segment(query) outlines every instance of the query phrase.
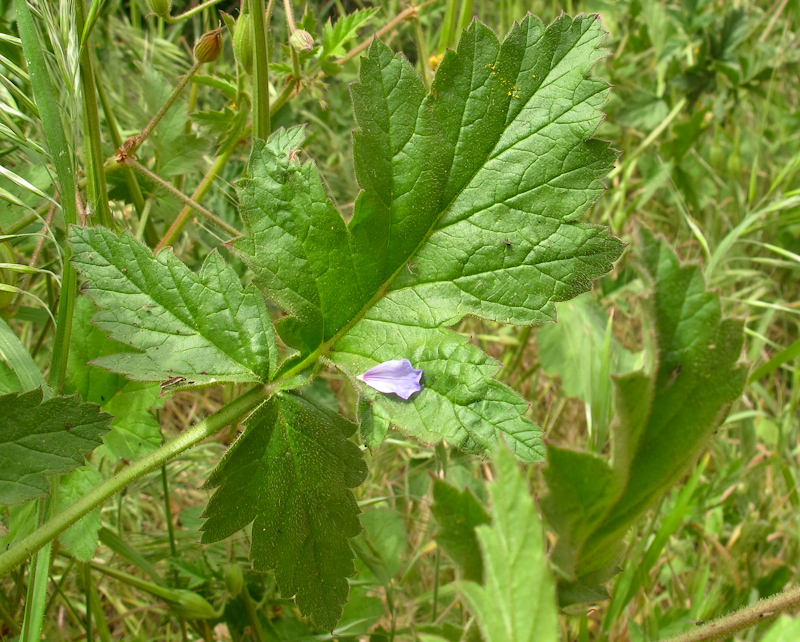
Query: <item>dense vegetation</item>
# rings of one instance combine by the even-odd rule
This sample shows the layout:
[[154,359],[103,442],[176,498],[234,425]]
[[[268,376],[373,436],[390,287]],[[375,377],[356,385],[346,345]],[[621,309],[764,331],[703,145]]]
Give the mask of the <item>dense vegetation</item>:
[[[800,624],[780,614],[797,606],[800,402],[800,2],[604,1],[431,0],[421,3],[225,1],[186,5],[165,0],[4,2],[0,14],[0,639],[39,640],[487,640],[796,640]],[[423,371],[401,398],[369,382],[373,366],[404,359]]]

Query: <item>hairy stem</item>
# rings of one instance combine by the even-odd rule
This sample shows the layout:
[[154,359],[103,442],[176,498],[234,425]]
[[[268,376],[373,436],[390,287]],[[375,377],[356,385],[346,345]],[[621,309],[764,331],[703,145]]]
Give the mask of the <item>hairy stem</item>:
[[269,62],[267,48],[269,23],[274,0],[270,0],[266,10],[264,0],[252,0],[251,10],[254,47],[254,68],[252,77],[253,97],[253,133],[256,138],[265,139],[269,136],[271,129],[268,66]]
[[232,423],[239,420],[271,396],[272,388],[258,385],[180,435],[173,440],[121,470],[9,549],[0,555],[0,577],[5,576],[10,570],[47,544],[82,517],[137,479],[143,475],[156,469],[166,462]]
[[783,612],[800,607],[800,585],[763,600],[753,605],[727,615],[711,622],[702,624],[691,630],[679,635],[669,638],[664,642],[710,642],[728,639],[738,632],[752,627],[762,622],[775,618]]
[[[103,164],[104,159],[102,151],[102,147],[95,81],[95,75],[92,63],[91,49],[88,43],[81,49],[80,62],[80,78],[82,93],[85,133],[87,141],[86,150],[87,171],[89,182],[92,206],[99,215],[99,222],[104,226],[114,230],[114,223],[108,201],[108,192]],[[86,20],[85,0],[77,0],[76,5],[77,29],[83,33]]]
[[131,157],[127,157],[124,162],[125,165],[129,165],[137,171],[141,173],[183,202],[188,207],[200,214],[216,226],[235,237],[240,235],[240,231],[236,228],[230,225],[218,217],[195,201],[178,190],[172,185],[164,180]]
[[175,17],[170,16],[166,16],[163,18],[165,22],[172,24],[181,22],[199,13],[205,9],[218,3],[222,0],[207,0],[207,1]]
[[196,60],[186,74],[181,78],[170,96],[165,103],[152,119],[141,133],[130,141],[128,148],[125,149],[126,154],[133,155],[147,138],[160,121],[174,104],[177,99],[193,76],[198,70],[202,63]]

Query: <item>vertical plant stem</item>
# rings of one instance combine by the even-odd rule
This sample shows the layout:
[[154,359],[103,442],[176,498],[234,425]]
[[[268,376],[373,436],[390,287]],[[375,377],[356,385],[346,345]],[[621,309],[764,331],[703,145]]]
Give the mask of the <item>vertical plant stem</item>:
[[[29,569],[29,575],[24,615],[20,642],[40,642],[45,610],[47,602],[47,587],[49,579],[49,570],[51,558],[52,540],[33,556]],[[44,499],[39,500],[39,526],[43,525],[51,511],[50,506],[55,506],[58,483],[57,478],[51,481],[51,492],[52,500]]]
[[173,521],[172,516],[170,494],[166,468],[166,464],[161,466],[161,475],[164,498],[165,518],[167,522],[168,537],[169,537],[170,552],[173,557],[177,557],[177,550],[175,542]]
[[264,642],[265,640],[264,633],[260,621],[258,617],[258,613],[249,592],[247,585],[245,584],[242,588],[241,596],[244,603],[248,618],[251,624],[254,638],[257,642]]
[[85,575],[87,595],[87,622],[88,620],[88,614],[91,612],[95,621],[95,626],[100,642],[112,642],[112,638],[108,624],[99,597],[98,589],[93,580],[92,573],[92,569],[90,564],[85,564],[86,575]]
[[[57,97],[45,62],[36,27],[26,0],[14,0],[17,23],[34,95],[60,186],[61,203],[66,226],[77,223],[76,189],[72,161],[72,153],[66,141]],[[76,274],[69,260],[69,248],[65,246],[63,272],[55,340],[53,345],[50,372],[50,384],[59,392],[63,384],[67,363],[76,290]]]
[[253,87],[253,133],[256,138],[267,139],[271,131],[269,86],[268,63],[268,29],[274,0],[269,1],[268,10],[265,6],[264,0],[251,0],[254,50],[254,68],[252,77]]
[[181,434],[173,440],[119,471],[113,476],[88,493],[0,555],[0,578],[12,569],[47,544],[82,517],[143,475],[159,467],[166,462],[237,420],[257,407],[272,394],[272,390],[262,385],[258,385],[253,388],[212,415]]
[[462,0],[458,23],[456,27],[456,36],[468,27],[474,15],[474,0]]
[[79,568],[83,571],[83,578],[86,607],[86,615],[85,624],[86,638],[87,642],[93,642],[92,610],[92,605],[90,597],[91,587],[91,566],[88,564],[79,564]]
[[[105,117],[106,123],[115,149],[121,148],[124,143],[115,117],[103,85],[100,81],[99,74],[96,65],[94,65],[96,77],[96,88]],[[131,168],[123,166],[122,171],[135,209],[141,223],[144,213],[146,202],[135,174]],[[158,235],[152,222],[149,218],[145,221],[144,234],[148,243],[153,247],[158,241]]]
[[[87,139],[86,149],[88,174],[93,178],[88,182],[93,188],[91,196],[92,206],[99,216],[100,223],[106,227],[113,229],[114,223],[109,206],[108,193],[103,165],[104,161],[102,149],[98,109],[95,85],[95,77],[92,65],[90,43],[87,41],[82,49],[80,57],[80,79],[82,91],[85,135]],[[86,17],[85,0],[76,0],[76,22],[79,33],[83,33]]]
[[451,46],[453,38],[456,21],[456,16],[458,0],[447,0],[444,20],[441,29],[442,28],[438,54],[443,55],[447,48]]
[[429,57],[426,39],[419,16],[416,13],[413,18],[414,32],[418,55],[418,60],[422,76],[426,91],[430,91],[431,82]]

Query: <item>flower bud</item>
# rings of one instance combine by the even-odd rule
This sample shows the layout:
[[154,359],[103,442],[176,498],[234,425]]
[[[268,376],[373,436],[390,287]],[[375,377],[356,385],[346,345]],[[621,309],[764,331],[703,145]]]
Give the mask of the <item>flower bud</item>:
[[164,18],[170,15],[172,2],[169,0],[147,0],[147,3],[152,12],[159,17]]
[[229,565],[225,568],[224,577],[226,587],[231,596],[236,597],[241,593],[244,582],[243,572],[240,565],[234,563]]
[[202,64],[215,61],[220,55],[222,51],[223,45],[221,33],[222,29],[215,29],[204,34],[199,42],[195,45],[194,52],[195,58]]
[[252,74],[253,68],[254,47],[251,15],[249,13],[240,15],[236,23],[233,40],[233,50],[236,59],[248,74]]
[[297,52],[310,51],[314,48],[314,40],[310,33],[304,30],[296,30],[291,35],[289,39],[290,44]]

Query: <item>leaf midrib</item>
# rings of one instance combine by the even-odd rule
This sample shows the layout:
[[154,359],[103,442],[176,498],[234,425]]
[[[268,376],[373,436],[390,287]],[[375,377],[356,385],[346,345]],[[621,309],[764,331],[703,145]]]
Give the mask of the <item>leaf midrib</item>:
[[[502,135],[518,118],[514,118],[500,131],[494,145],[482,164],[476,167],[472,173],[459,190],[455,192],[448,203],[443,207],[432,221],[426,233],[414,249],[390,276],[385,280],[366,304],[355,314],[353,318],[338,331],[328,340],[324,342],[301,362],[288,370],[276,380],[280,382],[289,380],[313,365],[330,352],[333,346],[353,328],[377,302],[381,300],[387,294],[392,283],[437,230],[437,224],[478,174],[492,158]],[[420,118],[420,113],[426,106],[426,100],[433,95],[432,90],[427,93],[418,109],[416,126]],[[534,91],[528,99],[527,104],[537,95],[539,91]],[[494,60],[496,61],[502,50],[501,42]],[[506,113],[508,113],[512,103],[508,103],[506,107]],[[448,176],[452,169],[452,162],[448,170]],[[349,236],[350,229],[346,228]],[[474,76],[474,67],[471,72]],[[563,55],[566,56],[570,49]]]

